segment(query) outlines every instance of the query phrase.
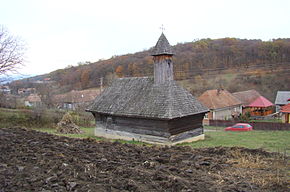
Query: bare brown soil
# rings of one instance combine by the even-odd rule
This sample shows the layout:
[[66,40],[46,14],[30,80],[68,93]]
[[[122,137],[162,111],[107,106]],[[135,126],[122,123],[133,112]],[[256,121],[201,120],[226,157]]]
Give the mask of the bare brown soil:
[[17,191],[130,191],[245,191],[287,191],[287,158],[273,153],[269,153],[262,150],[241,148],[227,148],[223,147],[196,149],[181,146],[169,147],[156,146],[152,147],[114,142],[97,142],[92,139],[76,139],[61,137],[40,132],[16,128],[1,128],[0,133],[0,192]]

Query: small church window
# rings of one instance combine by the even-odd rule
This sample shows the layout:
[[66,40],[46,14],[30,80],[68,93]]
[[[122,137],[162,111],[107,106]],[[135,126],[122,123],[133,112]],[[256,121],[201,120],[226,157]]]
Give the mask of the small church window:
[[112,128],[111,127],[113,123],[112,117],[108,116],[110,117],[107,117],[106,123],[106,127],[108,128]]
[[111,125],[112,123],[112,117],[107,117],[107,124]]

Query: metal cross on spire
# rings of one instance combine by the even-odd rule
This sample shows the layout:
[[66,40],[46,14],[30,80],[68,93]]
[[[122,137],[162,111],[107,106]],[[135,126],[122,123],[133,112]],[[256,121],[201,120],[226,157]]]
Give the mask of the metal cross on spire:
[[159,28],[162,30],[162,34],[163,33],[165,29],[162,23],[162,26]]

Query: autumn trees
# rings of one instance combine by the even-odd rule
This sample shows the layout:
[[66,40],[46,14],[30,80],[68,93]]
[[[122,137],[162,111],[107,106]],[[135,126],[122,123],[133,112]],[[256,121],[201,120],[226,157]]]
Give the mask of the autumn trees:
[[22,42],[17,38],[11,35],[5,27],[0,25],[0,76],[3,75],[7,74],[9,72],[16,72],[17,68],[21,65],[23,64],[24,58],[23,59],[24,53],[24,46]]
[[[203,39],[188,43],[181,43],[173,46],[175,55],[173,59],[175,78],[177,80],[189,80],[196,84],[203,84],[198,87],[210,88],[211,84],[221,84],[222,80],[214,79],[219,75],[225,72],[254,72],[258,70],[271,71],[271,69],[281,69],[278,74],[282,77],[289,77],[290,49],[290,39],[277,39],[269,41],[251,40],[232,38],[224,38],[220,39]],[[87,62],[83,63],[79,63],[79,66],[73,66],[46,74],[59,86],[57,93],[63,93],[72,90],[79,90],[98,87],[102,84],[100,80],[102,77],[104,87],[110,83],[114,78],[123,77],[130,77],[153,76],[153,62],[150,54],[150,50],[115,57],[105,60],[101,60],[94,63]],[[239,90],[238,84],[243,85],[242,81],[247,82],[242,76],[238,76],[236,80],[231,83],[232,90]],[[214,78],[213,82],[209,81],[209,78]]]

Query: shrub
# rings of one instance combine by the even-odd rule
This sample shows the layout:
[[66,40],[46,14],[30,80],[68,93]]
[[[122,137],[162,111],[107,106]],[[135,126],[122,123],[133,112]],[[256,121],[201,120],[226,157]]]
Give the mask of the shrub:
[[240,115],[239,119],[242,121],[248,122],[249,121],[251,116],[250,112],[246,112],[245,114]]
[[[14,126],[20,126],[31,127],[44,128],[55,127],[58,122],[59,122],[66,111],[60,110],[54,110],[50,109],[50,110],[43,108],[39,108],[31,110],[27,109],[12,109],[14,110],[0,108],[0,121],[1,127]],[[70,112],[71,115],[75,124],[82,126],[89,127],[94,126],[94,119],[92,115],[88,113],[84,112]]]

